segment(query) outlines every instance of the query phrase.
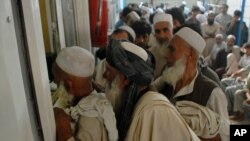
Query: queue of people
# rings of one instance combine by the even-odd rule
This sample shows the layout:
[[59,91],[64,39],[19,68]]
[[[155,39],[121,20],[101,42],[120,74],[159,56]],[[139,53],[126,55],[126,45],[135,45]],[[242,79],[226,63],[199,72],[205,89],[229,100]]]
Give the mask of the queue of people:
[[[221,4],[221,13],[217,14],[212,11],[208,11],[206,16],[199,6],[194,6],[190,13],[190,17],[185,18],[182,7],[176,7],[169,9],[162,9],[158,7],[154,14],[146,4],[142,7],[128,5],[123,9],[120,20],[116,23],[116,28],[110,37],[108,46],[97,51],[96,55],[101,61],[96,65],[94,55],[87,50],[80,47],[68,47],[60,51],[53,65],[54,82],[58,85],[58,90],[55,92],[58,98],[54,104],[57,137],[57,141],[69,141],[73,140],[90,141],[160,141],[164,140],[173,141],[229,141],[229,130],[230,120],[250,120],[250,117],[244,116],[244,111],[249,111],[250,97],[249,87],[250,77],[250,43],[244,39],[249,37],[244,31],[241,48],[235,45],[237,38],[234,27],[238,24],[239,10],[234,13],[234,18],[227,13],[228,5]],[[241,28],[248,28],[243,24]],[[201,17],[206,19],[201,21]]]

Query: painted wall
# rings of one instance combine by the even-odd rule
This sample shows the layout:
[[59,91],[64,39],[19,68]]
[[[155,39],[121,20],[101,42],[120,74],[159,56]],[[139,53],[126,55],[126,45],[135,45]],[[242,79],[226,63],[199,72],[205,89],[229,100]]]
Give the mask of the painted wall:
[[0,134],[1,140],[6,141],[33,141],[34,139],[32,132],[31,125],[28,112],[27,105],[24,88],[23,81],[19,59],[16,36],[14,27],[13,14],[12,15],[11,1],[1,1],[0,8],[0,52],[0,112]]

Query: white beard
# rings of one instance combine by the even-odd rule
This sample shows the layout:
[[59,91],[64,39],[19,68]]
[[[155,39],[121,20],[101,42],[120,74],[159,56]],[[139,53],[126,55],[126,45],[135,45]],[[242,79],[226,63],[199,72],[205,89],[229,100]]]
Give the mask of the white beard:
[[107,98],[111,103],[116,114],[120,112],[122,99],[121,98],[122,92],[119,88],[120,79],[119,76],[116,76],[112,82],[110,83],[112,84],[108,83],[107,84],[105,90],[106,96]]
[[170,84],[174,87],[175,87],[175,86],[179,80],[183,77],[185,70],[186,66],[185,65],[186,61],[186,57],[182,56],[184,57],[182,57],[178,60],[177,60],[173,66],[169,68],[165,68],[165,69],[162,74],[162,79],[166,82]]
[[67,91],[65,88],[64,84],[62,83],[64,82],[60,82],[60,84],[57,90],[54,95],[58,96],[58,98],[55,103],[54,106],[55,107],[64,108],[62,109],[69,107],[72,103],[74,99],[74,96],[68,92]]
[[165,55],[167,50],[168,43],[166,40],[164,43],[160,43],[155,37],[155,41],[153,47],[154,45],[163,57]]

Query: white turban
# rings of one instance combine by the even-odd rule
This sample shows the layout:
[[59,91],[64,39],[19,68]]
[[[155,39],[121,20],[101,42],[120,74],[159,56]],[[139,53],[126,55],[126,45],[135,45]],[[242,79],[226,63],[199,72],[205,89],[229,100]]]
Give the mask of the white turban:
[[173,26],[173,19],[171,15],[170,14],[162,13],[158,13],[154,16],[153,21],[154,25],[155,24],[159,22],[169,22],[170,25]]
[[56,59],[56,62],[59,67],[60,68],[67,73],[74,76],[81,77],[88,77],[93,75],[95,64],[94,56],[87,50],[83,48],[75,46],[72,47],[67,47],[61,50],[58,55]]
[[133,29],[130,27],[126,25],[122,26],[118,27],[120,28],[117,28],[125,31],[129,33],[133,39],[133,42],[135,40],[136,36],[136,35]]
[[178,36],[184,40],[192,47],[200,53],[202,53],[204,49],[206,44],[203,38],[198,33],[191,29],[187,27],[185,27],[181,29],[174,35],[175,36],[173,37]]
[[126,16],[130,18],[129,19],[133,21],[134,22],[140,20],[140,16],[134,11],[131,12]]

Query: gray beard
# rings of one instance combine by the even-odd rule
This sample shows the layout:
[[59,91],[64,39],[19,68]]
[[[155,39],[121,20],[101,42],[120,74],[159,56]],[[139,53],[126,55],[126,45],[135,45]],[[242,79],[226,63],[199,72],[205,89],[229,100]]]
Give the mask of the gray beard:
[[186,61],[186,57],[182,56],[184,57],[182,57],[178,60],[175,63],[172,67],[166,68],[165,69],[162,74],[162,80],[163,78],[164,82],[166,82],[170,84],[174,87],[175,87],[175,86],[179,80],[183,77],[185,70],[186,66],[185,65]]
[[160,52],[161,56],[164,56],[165,55],[167,50],[168,43],[166,40],[164,43],[160,43],[156,38],[154,46],[156,47],[159,52]]
[[120,113],[121,108],[122,96],[122,92],[119,88],[120,79],[119,76],[116,76],[112,82],[111,83],[107,83],[106,86],[105,91],[107,99],[110,101],[113,107],[114,111],[116,114],[116,116],[119,112]]

